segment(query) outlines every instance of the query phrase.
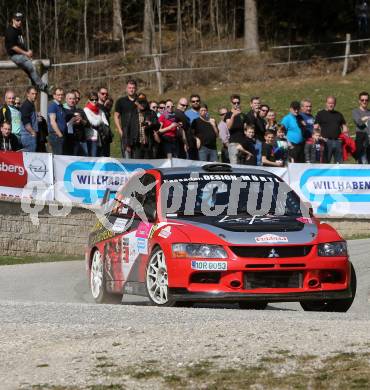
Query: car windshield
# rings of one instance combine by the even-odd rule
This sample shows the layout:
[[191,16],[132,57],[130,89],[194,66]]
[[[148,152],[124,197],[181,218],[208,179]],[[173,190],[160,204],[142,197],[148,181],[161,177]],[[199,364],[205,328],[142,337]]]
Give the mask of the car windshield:
[[226,215],[273,216],[302,216],[302,207],[304,207],[299,198],[291,188],[284,182],[272,175],[264,174],[192,174],[186,175],[185,174],[166,175],[163,179],[161,195],[162,210],[169,216],[222,216]]

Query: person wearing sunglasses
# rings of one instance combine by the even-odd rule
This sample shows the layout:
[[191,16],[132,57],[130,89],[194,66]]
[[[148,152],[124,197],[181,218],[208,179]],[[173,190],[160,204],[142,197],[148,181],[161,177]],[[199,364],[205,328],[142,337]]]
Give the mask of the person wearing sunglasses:
[[369,100],[369,93],[364,91],[359,94],[359,107],[352,111],[352,117],[356,127],[356,137],[355,141],[356,143],[357,159],[359,164],[368,164],[370,161],[370,111],[368,108]]
[[[108,122],[109,124],[110,122],[110,118],[111,114],[106,105],[109,95],[108,90],[106,87],[102,86],[98,88],[98,103],[100,110],[104,112],[105,115]],[[101,156],[108,157],[110,157],[110,145],[113,140],[113,139],[112,135],[107,137],[102,137]],[[109,129],[110,130],[106,132],[111,135],[113,134],[111,130]]]
[[149,101],[149,108],[157,114],[158,112],[158,103],[155,101]]
[[195,119],[199,118],[200,114],[199,114],[201,102],[201,99],[199,95],[197,94],[192,94],[190,97],[190,108],[185,111],[185,115],[186,115],[189,121],[189,122],[191,126],[192,121]]
[[99,157],[101,153],[102,142],[101,137],[103,127],[105,126],[109,127],[109,124],[105,114],[99,107],[98,102],[98,94],[95,92],[91,92],[89,95],[89,99],[87,103],[84,108],[85,113],[90,125],[87,129],[86,133],[86,137],[89,156],[94,157]]
[[228,149],[228,153],[229,159],[231,164],[237,164],[238,146],[242,141],[245,137],[244,133],[245,123],[245,116],[241,110],[241,100],[240,95],[233,94],[230,98],[231,104],[231,110],[225,114],[225,119],[226,123],[229,130],[229,139],[227,145]]
[[175,110],[176,122],[183,125],[179,129],[179,133],[177,138],[178,146],[178,157],[184,159],[197,160],[198,153],[196,147],[195,139],[190,129],[190,123],[188,118],[185,113],[185,112],[188,107],[188,101],[186,97],[181,97],[178,101],[177,106]]
[[181,125],[176,122],[176,116],[174,112],[174,102],[169,98],[166,102],[166,109],[163,114],[159,117],[160,127],[158,132],[160,136],[161,142],[161,149],[163,154],[165,158],[170,158],[177,157],[178,153],[178,146],[176,140],[178,129]]
[[166,108],[166,102],[163,100],[161,100],[158,104],[158,110],[157,114],[158,118],[165,112]]
[[14,106],[17,107],[19,109],[21,107],[22,103],[21,98],[17,96],[15,97]]

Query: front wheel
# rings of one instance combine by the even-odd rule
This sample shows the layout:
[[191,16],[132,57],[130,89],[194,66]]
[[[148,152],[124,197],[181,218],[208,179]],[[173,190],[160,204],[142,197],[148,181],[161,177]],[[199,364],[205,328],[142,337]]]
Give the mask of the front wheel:
[[350,298],[339,299],[319,301],[304,301],[300,302],[301,307],[306,311],[332,312],[347,312],[351,306],[355,297],[357,286],[357,282],[356,273],[354,268],[351,263],[351,279],[350,286],[352,297]]
[[163,250],[158,248],[151,254],[147,268],[146,275],[146,287],[148,296],[152,304],[159,306],[174,306],[176,302],[170,295],[168,284],[168,277],[166,261],[165,256]]

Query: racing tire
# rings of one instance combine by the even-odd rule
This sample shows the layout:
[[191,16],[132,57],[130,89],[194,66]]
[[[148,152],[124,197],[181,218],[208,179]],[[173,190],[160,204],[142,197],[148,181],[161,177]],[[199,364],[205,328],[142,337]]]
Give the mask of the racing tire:
[[241,309],[252,310],[263,310],[267,307],[268,303],[269,302],[263,301],[240,301],[238,302],[240,310]]
[[347,312],[351,306],[356,295],[357,283],[356,272],[351,262],[351,276],[350,289],[352,293],[352,297],[350,298],[339,299],[318,301],[305,301],[299,302],[304,311],[332,312]]
[[102,256],[99,250],[96,250],[93,254],[91,263],[90,276],[90,289],[92,296],[96,303],[102,304],[105,303],[120,303],[123,297],[118,294],[112,294],[107,292],[106,287],[106,282],[104,268],[104,264]]
[[147,292],[148,297],[152,305],[166,307],[171,307],[176,305],[176,302],[171,296],[168,285],[168,280],[167,267],[164,253],[162,249],[158,248],[152,252],[150,256],[146,271],[146,279],[145,284]]

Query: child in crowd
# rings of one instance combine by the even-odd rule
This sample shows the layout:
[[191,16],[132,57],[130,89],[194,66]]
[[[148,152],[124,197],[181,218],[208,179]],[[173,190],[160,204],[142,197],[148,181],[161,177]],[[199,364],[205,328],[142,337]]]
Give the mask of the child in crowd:
[[254,138],[255,134],[255,130],[253,126],[247,125],[244,131],[245,136],[243,140],[237,146],[238,153],[237,156],[237,160],[238,164],[247,165],[257,165],[257,151],[255,147],[256,142]]
[[275,158],[278,160],[282,160],[285,166],[287,164],[288,160],[288,151],[289,145],[287,139],[286,140],[285,130],[283,126],[279,126],[276,131],[276,135],[274,147],[275,154]]
[[266,116],[266,125],[265,129],[268,130],[274,131],[276,133],[278,126],[276,119],[276,114],[274,111],[270,110],[269,111]]
[[267,166],[277,167],[281,167],[285,164],[284,163],[281,159],[277,159],[275,155],[274,145],[275,139],[274,131],[268,130],[265,133],[264,137],[265,141],[262,145],[262,165]]
[[325,140],[321,137],[321,133],[320,129],[314,129],[312,133],[312,137],[307,140],[305,146],[304,150],[305,156],[305,163],[325,163]]
[[348,128],[345,128],[340,135],[339,138],[342,142],[342,149],[343,161],[347,161],[349,157],[349,155],[352,155],[354,159],[357,159],[356,150],[356,144],[349,134],[349,132]]

